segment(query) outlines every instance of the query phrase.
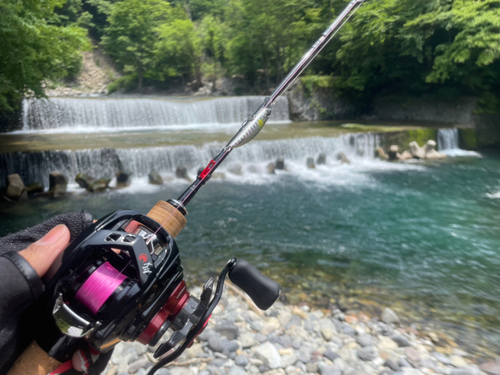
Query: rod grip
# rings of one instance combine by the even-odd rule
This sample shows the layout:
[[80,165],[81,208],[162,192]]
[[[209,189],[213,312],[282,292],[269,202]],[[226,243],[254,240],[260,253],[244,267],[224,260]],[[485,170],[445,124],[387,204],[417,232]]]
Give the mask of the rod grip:
[[280,295],[281,291],[281,287],[278,283],[262,274],[247,261],[240,258],[233,266],[229,273],[229,277],[232,282],[243,290],[254,302],[261,310],[266,310],[274,304]]
[[148,213],[147,216],[159,223],[171,236],[175,238],[182,230],[186,224],[187,221],[183,214],[175,207],[167,202],[163,201],[159,201]]
[[47,354],[34,340],[18,358],[6,375],[45,375],[50,373],[62,364],[61,363]]

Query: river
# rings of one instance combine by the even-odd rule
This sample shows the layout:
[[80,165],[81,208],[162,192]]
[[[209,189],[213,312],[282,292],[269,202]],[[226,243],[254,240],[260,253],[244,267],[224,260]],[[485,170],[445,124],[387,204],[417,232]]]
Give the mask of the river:
[[[203,278],[216,274],[230,256],[244,257],[285,286],[284,298],[293,303],[303,299],[322,307],[337,305],[377,312],[384,306],[391,307],[402,316],[405,323],[418,322],[424,326],[448,330],[457,342],[475,351],[487,349],[500,355],[500,250],[500,199],[496,199],[500,190],[500,155],[493,153],[468,153],[458,149],[456,129],[447,129],[438,131],[439,146],[450,155],[446,161],[393,164],[373,159],[373,151],[380,141],[377,134],[366,132],[353,134],[324,124],[296,132],[294,137],[276,136],[294,128],[285,116],[272,125],[269,135],[234,151],[221,169],[226,178],[211,180],[190,203],[187,226],[178,239],[187,277],[193,283],[201,283]],[[177,197],[187,186],[187,181],[172,178],[177,166],[187,166],[191,176],[219,150],[228,131],[210,132],[206,129],[197,129],[189,143],[181,136],[189,130],[172,129],[171,145],[163,143],[154,147],[141,147],[152,134],[164,136],[164,128],[155,133],[145,132],[129,133],[141,144],[108,150],[84,148],[3,154],[1,159],[7,169],[20,168],[32,178],[44,179],[50,170],[60,169],[71,178],[83,169],[97,175],[114,173],[117,166],[104,162],[111,156],[118,159],[124,168],[134,172],[134,182],[129,188],[98,194],[84,193],[73,184],[69,188],[76,194],[56,200],[41,198],[15,204],[1,203],[0,209],[3,225],[0,235],[32,225],[59,213],[87,209],[97,218],[118,208],[130,208],[146,212],[159,200]],[[147,173],[154,169],[172,180],[163,186],[155,186],[147,184]],[[25,128],[24,132],[8,136],[39,137],[34,144],[55,128]],[[271,175],[266,173],[266,165],[283,156],[288,170]],[[308,169],[305,163],[307,157],[317,158],[320,153],[327,154],[327,164]],[[344,152],[352,164],[341,164],[336,158],[337,152]],[[80,131],[67,136],[81,139]],[[211,135],[210,142],[200,141]]]

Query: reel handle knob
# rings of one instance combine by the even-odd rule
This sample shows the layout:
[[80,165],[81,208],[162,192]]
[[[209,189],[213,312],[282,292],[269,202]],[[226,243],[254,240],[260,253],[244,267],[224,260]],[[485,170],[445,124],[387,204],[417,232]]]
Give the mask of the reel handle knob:
[[249,295],[256,305],[262,310],[266,310],[273,305],[281,294],[281,287],[278,283],[262,274],[247,261],[240,258],[233,266],[229,272],[228,275],[231,281]]

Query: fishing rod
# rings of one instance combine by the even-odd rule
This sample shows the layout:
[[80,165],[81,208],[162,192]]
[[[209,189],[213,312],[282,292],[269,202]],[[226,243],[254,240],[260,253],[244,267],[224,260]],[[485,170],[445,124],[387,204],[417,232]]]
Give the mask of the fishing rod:
[[185,207],[232,150],[251,141],[265,125],[278,98],[285,92],[365,0],[352,0],[260,107],[244,122],[236,134],[177,200],[159,201],[146,215],[132,210],[119,210],[102,218],[86,229],[65,249],[61,260],[54,263],[44,280],[46,291],[31,309],[32,325],[36,334],[35,341],[21,354],[7,375],[59,374],[71,367],[71,359],[76,350],[87,344],[101,352],[107,352],[121,341],[135,341],[156,348],[153,356],[159,360],[149,371],[149,375],[179,357],[203,330],[221,298],[226,277],[245,292],[261,310],[265,310],[272,306],[281,294],[281,285],[262,274],[245,260],[232,258],[226,263],[217,280],[212,277],[205,281],[200,298],[191,296],[183,279],[183,269],[175,238],[185,226],[187,211]]
[[226,158],[232,150],[249,142],[259,133],[266,123],[270,116],[273,107],[286,90],[295,82],[302,72],[306,69],[319,53],[342,27],[360,6],[363,4],[364,0],[352,0],[342,12],[323,33],[321,36],[303,56],[270,96],[265,98],[264,102],[242,125],[236,134],[220,152],[216,157],[212,159],[203,171],[198,175],[196,180],[190,185],[176,201],[172,200],[169,201],[185,212],[185,207],[195,195],[201,186],[205,184],[210,178],[212,174]]

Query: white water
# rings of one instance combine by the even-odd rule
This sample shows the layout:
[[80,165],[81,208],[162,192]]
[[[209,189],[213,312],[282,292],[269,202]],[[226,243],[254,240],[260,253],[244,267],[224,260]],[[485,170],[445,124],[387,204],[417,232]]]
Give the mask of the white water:
[[[282,175],[299,177],[300,181],[315,181],[322,184],[332,184],[349,185],[364,181],[368,178],[366,172],[375,169],[405,169],[420,168],[412,165],[386,163],[373,159],[374,149],[380,144],[378,136],[368,133],[359,133],[325,138],[321,137],[267,141],[255,141],[233,151],[217,172],[224,172],[224,179],[247,184],[261,184],[279,180]],[[148,172],[157,171],[173,183],[184,183],[184,180],[176,180],[174,176],[177,167],[186,167],[190,176],[194,179],[199,168],[205,167],[209,160],[220,151],[224,144],[217,142],[197,146],[191,145],[143,148],[47,151],[30,153],[19,153],[0,154],[0,164],[5,173],[19,173],[26,183],[41,181],[47,186],[49,172],[56,170],[62,172],[72,183],[79,172],[87,173],[94,177],[112,176],[121,169],[134,173],[134,186],[140,185],[145,188]],[[288,171],[277,171],[276,175],[267,174],[267,165],[283,157]],[[327,164],[318,166],[313,170],[306,168],[306,158],[311,157],[316,160],[320,153],[327,154]],[[341,151],[352,161],[350,165],[342,165],[337,158]],[[149,186],[148,191],[155,188]]]
[[482,157],[478,152],[465,150],[459,148],[459,136],[457,128],[448,128],[446,129],[438,129],[438,135],[437,133],[438,143],[438,151],[450,157]]
[[[185,100],[172,100],[161,98],[70,98],[28,99],[23,100],[23,127],[20,133],[64,133],[107,132],[130,130],[163,129],[169,130],[190,129],[202,129],[211,130],[224,128],[231,125],[239,125],[264,102],[264,96],[247,96],[211,99]],[[274,107],[269,122],[274,123],[290,122],[289,115],[288,101],[286,97],[281,97]]]

